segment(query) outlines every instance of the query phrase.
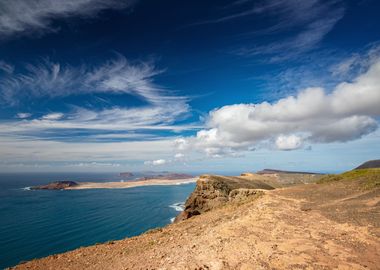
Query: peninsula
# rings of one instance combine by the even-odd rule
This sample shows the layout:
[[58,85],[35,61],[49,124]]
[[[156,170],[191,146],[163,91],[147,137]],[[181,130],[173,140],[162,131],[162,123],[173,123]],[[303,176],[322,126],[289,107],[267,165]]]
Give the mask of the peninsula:
[[93,189],[122,189],[143,186],[171,185],[175,185],[192,183],[196,182],[197,178],[175,179],[164,179],[159,178],[159,179],[140,180],[132,181],[107,182],[85,182],[63,181],[53,182],[46,185],[35,186],[30,188],[32,190],[70,190]]

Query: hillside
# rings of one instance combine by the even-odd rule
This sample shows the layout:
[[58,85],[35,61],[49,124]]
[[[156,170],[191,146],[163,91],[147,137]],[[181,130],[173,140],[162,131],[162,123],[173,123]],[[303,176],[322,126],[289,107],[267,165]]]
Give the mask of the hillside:
[[204,176],[198,180],[196,189],[190,202],[198,200],[206,203],[204,194],[219,195],[214,197],[230,198],[235,193],[241,195],[239,200],[230,199],[214,206],[208,205],[208,209],[199,214],[165,227],[148,232],[140,236],[79,249],[70,252],[32,261],[19,265],[13,269],[197,269],[376,269],[380,264],[380,170],[370,169],[349,172],[338,176],[325,176],[315,183],[271,190],[263,190],[263,185],[256,181],[248,182],[233,178],[217,176]]
[[250,179],[254,179],[262,181],[276,188],[283,187],[287,187],[300,184],[314,183],[319,179],[325,175],[317,173],[301,172],[284,171],[278,170],[274,170],[266,169],[255,173],[245,173],[241,174],[241,178],[242,177]]
[[373,160],[365,162],[356,168],[357,169],[363,169],[376,168],[380,168],[380,160]]

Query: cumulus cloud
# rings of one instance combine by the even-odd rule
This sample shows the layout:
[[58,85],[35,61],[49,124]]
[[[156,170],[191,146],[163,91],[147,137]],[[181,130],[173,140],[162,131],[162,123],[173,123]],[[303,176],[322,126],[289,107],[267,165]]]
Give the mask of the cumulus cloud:
[[223,155],[234,155],[239,152],[250,150],[257,145],[263,145],[271,141],[275,143],[276,147],[281,150],[290,150],[300,148],[305,141],[322,143],[339,142],[344,142],[357,139],[376,130],[378,126],[376,118],[380,116],[380,59],[376,59],[366,71],[351,82],[344,82],[337,85],[333,91],[329,93],[324,88],[310,88],[300,91],[298,95],[281,99],[274,103],[265,102],[258,104],[238,104],[221,107],[210,112],[207,124],[209,128],[198,131],[195,137],[185,138],[175,141],[176,146],[181,150],[195,148],[206,153],[207,155],[217,157]]
[[300,148],[302,145],[302,138],[298,136],[294,135],[286,136],[281,135],[279,136],[278,136],[275,142],[276,146],[279,150],[294,150]]
[[55,19],[65,18],[74,16],[89,17],[94,16],[102,10],[126,8],[134,4],[137,0],[125,0],[121,1],[111,0],[67,0],[63,1],[49,0],[14,0],[10,1],[6,0],[0,2],[0,37],[8,37],[17,34],[29,33],[34,31],[47,32],[55,30],[52,24]]

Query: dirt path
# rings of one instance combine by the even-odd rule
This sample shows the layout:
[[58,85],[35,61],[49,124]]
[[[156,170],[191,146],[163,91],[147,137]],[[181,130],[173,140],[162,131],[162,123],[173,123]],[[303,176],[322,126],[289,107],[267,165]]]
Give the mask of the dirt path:
[[[380,269],[380,243],[378,235],[379,209],[379,190],[358,193],[355,189],[338,188],[333,191],[326,185],[306,186],[269,191],[259,199],[241,204],[232,204],[146,234],[133,238],[80,249],[60,255],[56,255],[19,265],[16,269],[165,269],[339,269]],[[352,209],[344,210],[342,205],[348,202]]]

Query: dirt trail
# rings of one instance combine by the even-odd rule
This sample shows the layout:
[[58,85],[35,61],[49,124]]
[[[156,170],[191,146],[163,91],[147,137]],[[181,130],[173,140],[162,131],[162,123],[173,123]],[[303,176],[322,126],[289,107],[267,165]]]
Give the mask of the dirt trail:
[[132,238],[76,250],[64,254],[56,255],[19,265],[16,269],[169,269],[318,269],[380,269],[380,244],[379,235],[380,209],[379,202],[380,190],[364,191],[357,192],[356,186],[348,187],[342,184],[335,184],[335,186],[310,184],[304,186],[267,191],[262,197],[242,203],[234,203],[175,224]]

